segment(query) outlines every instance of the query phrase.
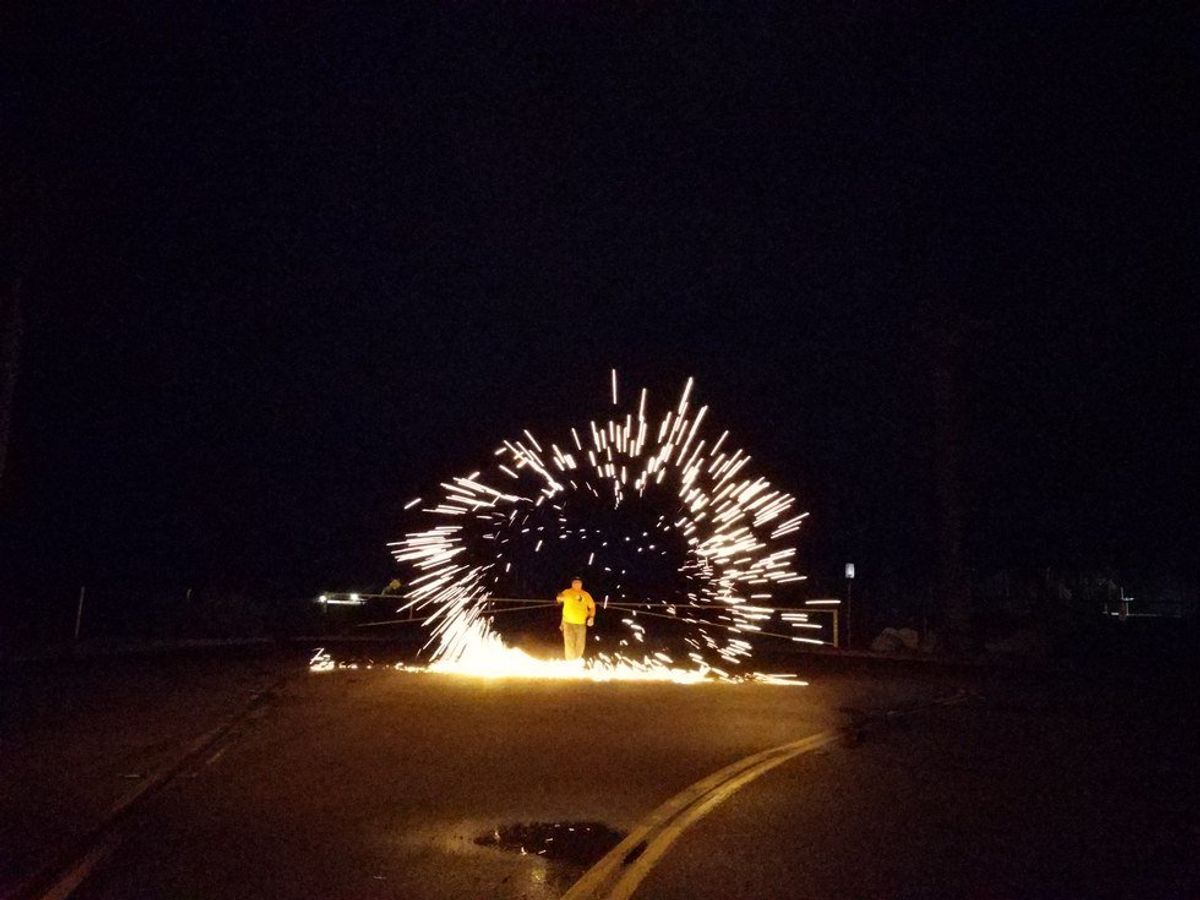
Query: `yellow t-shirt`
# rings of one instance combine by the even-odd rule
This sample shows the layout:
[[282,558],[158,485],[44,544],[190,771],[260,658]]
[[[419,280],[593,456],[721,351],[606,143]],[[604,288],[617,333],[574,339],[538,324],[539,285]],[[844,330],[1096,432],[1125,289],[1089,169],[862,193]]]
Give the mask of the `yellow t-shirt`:
[[563,606],[562,622],[570,624],[585,624],[587,619],[595,616],[595,604],[589,592],[569,589],[558,593],[556,600]]

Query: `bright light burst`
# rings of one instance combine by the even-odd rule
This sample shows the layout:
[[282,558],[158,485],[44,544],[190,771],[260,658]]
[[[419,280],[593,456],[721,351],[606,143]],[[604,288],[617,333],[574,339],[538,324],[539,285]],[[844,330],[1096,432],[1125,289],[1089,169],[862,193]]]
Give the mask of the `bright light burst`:
[[[677,403],[657,417],[651,417],[644,388],[631,409],[571,430],[558,442],[543,442],[527,430],[497,447],[491,467],[443,482],[436,502],[410,501],[433,523],[389,545],[397,561],[414,569],[402,609],[423,613],[434,649],[427,670],[489,676],[501,675],[692,682],[716,679],[745,679],[797,684],[793,677],[747,671],[752,638],[775,613],[770,602],[780,586],[804,579],[793,568],[795,549],[786,539],[798,530],[807,513],[797,511],[794,497],[749,472],[750,455],[731,447],[727,430],[713,440],[703,427],[708,407],[693,408],[690,377]],[[578,572],[590,588],[598,582],[608,590],[596,592],[602,619],[619,619],[627,631],[582,664],[539,660],[505,644],[493,625],[499,597],[514,596],[513,584],[529,587],[537,574],[552,571],[556,583]],[[647,624],[669,620],[685,660],[648,644]],[[612,403],[619,410],[618,379],[612,371]]]

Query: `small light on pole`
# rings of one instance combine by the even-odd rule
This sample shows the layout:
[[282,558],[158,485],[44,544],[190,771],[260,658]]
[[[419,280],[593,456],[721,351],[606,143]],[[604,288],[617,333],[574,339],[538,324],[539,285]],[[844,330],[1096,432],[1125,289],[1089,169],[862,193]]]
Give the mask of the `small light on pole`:
[[852,649],[852,583],[855,576],[855,567],[854,563],[846,563],[844,570],[845,577],[847,582],[846,601],[846,645],[847,649]]

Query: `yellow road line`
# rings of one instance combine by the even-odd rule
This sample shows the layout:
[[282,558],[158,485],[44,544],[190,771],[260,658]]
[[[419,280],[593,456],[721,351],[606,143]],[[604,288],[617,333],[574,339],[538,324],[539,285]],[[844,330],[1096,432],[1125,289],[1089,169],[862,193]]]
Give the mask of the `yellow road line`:
[[626,838],[595,865],[562,896],[564,900],[627,900],[679,836],[689,827],[741,788],[769,770],[799,755],[824,746],[838,738],[839,731],[829,730],[746,757],[693,784],[658,807],[634,827]]

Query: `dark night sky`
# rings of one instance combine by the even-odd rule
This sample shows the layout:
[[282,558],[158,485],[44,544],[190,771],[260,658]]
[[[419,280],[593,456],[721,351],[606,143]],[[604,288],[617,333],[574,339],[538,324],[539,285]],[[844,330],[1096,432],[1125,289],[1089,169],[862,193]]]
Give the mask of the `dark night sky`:
[[26,285],[29,322],[10,462],[0,500],[3,578],[10,596],[56,595],[79,583],[226,585],[282,596],[371,581],[390,570],[383,544],[402,531],[399,504],[437,481],[484,461],[497,440],[526,426],[546,432],[603,411],[610,366],[665,401],[693,374],[714,425],[731,428],[765,469],[814,511],[802,550],[813,574],[831,574],[852,557],[863,572],[928,571],[931,556],[930,337],[946,310],[962,319],[963,458],[971,557],[979,571],[1002,565],[1112,566],[1131,573],[1194,573],[1196,318],[1196,149],[1189,123],[1198,94],[1196,21],[1159,12],[1102,16],[1089,4],[893,4],[736,6],[698,18],[683,5],[542,3],[530,5],[389,4],[374,14],[355,5],[106,5],[74,22],[43,8],[5,29],[18,39],[4,94],[6,165],[46,186],[47,240]]

